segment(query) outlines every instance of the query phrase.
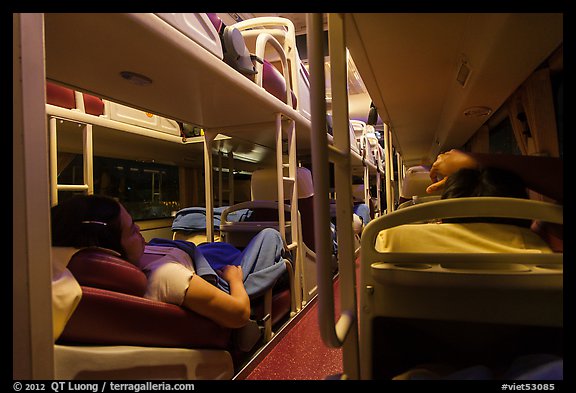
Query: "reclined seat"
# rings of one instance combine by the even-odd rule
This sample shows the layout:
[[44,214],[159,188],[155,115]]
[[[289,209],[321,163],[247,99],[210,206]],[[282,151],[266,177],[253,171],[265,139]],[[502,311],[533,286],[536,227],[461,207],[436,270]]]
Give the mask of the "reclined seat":
[[241,354],[253,348],[260,335],[260,330],[253,320],[243,329],[227,329],[205,317],[176,305],[143,298],[148,280],[141,270],[119,257],[111,251],[97,248],[89,248],[76,252],[67,266],[82,288],[81,299],[59,338],[55,350],[56,366],[56,378],[67,379],[86,378],[93,379],[106,378],[150,379],[154,372],[160,372],[159,378],[212,379],[229,379],[233,376],[235,363]]
[[402,182],[402,188],[400,192],[399,204],[398,208],[402,208],[412,204],[423,203],[429,201],[440,199],[440,192],[438,191],[432,194],[428,194],[425,189],[432,184],[429,174],[429,170],[423,166],[409,167]]
[[[286,268],[285,274],[267,291],[262,295],[251,299],[251,318],[256,321],[263,330],[263,341],[268,342],[272,338],[274,330],[280,326],[289,318],[295,315],[297,308],[294,290],[294,276],[295,272],[294,265],[295,258],[285,249],[286,253],[283,257]],[[222,213],[220,225],[220,232],[221,240],[231,244],[240,249],[244,248],[255,235],[265,228],[278,228],[272,222],[277,221],[278,213],[272,206],[264,207],[260,204],[254,206],[250,200],[227,207]],[[244,220],[238,220],[230,217],[236,216],[238,212],[245,212],[249,211]],[[291,220],[286,215],[286,221]]]
[[[315,256],[315,244],[313,218],[313,194],[314,196],[312,177],[310,170],[304,167],[298,167],[296,178],[298,194],[298,221],[297,226],[291,226],[298,229],[300,235],[302,252],[301,279],[302,287],[303,303],[308,302],[316,294],[317,286]],[[278,220],[277,203],[278,199],[276,186],[271,188],[270,184],[276,184],[277,180],[276,170],[268,168],[253,172],[251,182],[252,203],[261,206],[257,209],[252,207],[253,212],[246,221],[256,221],[260,226],[267,222],[270,226],[276,224]],[[289,180],[285,180],[284,188],[285,214],[286,223],[290,220],[289,196],[292,192],[292,185]],[[224,230],[229,231],[233,228],[225,224]],[[334,270],[337,270],[337,261],[334,257]],[[247,206],[238,204],[238,208]],[[268,202],[268,207],[262,207]]]
[[[276,326],[287,318],[293,310],[292,303],[291,283],[293,279],[293,267],[291,262],[285,258],[286,272],[274,285],[270,290],[255,298],[251,298],[251,318],[256,321],[263,331],[263,338],[266,343],[272,336],[272,327]],[[173,239],[189,241],[199,245],[207,241],[205,232],[206,224],[206,209],[202,207],[188,207],[178,211],[172,225]],[[242,239],[246,240],[238,243],[228,241],[230,239],[221,239],[219,232],[222,212],[227,211],[226,220],[230,222],[244,221],[254,212],[250,209],[231,209],[227,206],[214,208],[214,224],[215,234],[214,241],[217,242],[226,240],[237,248],[242,249],[253,236],[253,232]]]
[[[271,62],[264,58],[263,53],[258,58],[254,53],[250,53],[245,43],[245,39],[239,29],[234,26],[226,26],[218,16],[214,13],[206,13],[221,38],[224,54],[224,61],[233,68],[250,79],[260,80],[259,85],[271,94],[283,102],[288,103],[287,96],[287,91],[290,87],[290,76],[285,77]],[[262,73],[261,78],[255,77],[257,73],[256,69],[255,62],[262,62]],[[293,91],[290,91],[292,108],[297,109],[297,97]]]

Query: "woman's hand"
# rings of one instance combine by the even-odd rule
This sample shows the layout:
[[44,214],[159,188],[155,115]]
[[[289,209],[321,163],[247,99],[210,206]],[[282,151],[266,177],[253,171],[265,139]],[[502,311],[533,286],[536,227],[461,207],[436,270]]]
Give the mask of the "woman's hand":
[[453,149],[445,153],[439,154],[430,171],[430,177],[433,183],[426,190],[427,193],[432,193],[443,188],[447,178],[454,173],[463,168],[477,168],[478,164],[474,158],[463,152],[455,149]]
[[211,319],[225,327],[232,328],[239,328],[246,325],[250,317],[250,301],[243,284],[243,276],[241,266],[235,266],[229,265],[216,272],[229,283],[230,289],[229,294],[208,282],[196,274],[193,274],[182,305],[187,308]]
[[229,283],[234,282],[243,282],[243,274],[241,266],[230,265],[226,265],[221,269],[217,271],[217,272],[223,279]]

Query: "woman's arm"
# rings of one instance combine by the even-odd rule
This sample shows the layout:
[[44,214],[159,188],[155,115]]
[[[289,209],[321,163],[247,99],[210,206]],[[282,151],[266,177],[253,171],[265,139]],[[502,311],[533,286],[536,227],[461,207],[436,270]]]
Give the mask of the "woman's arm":
[[240,266],[225,266],[220,275],[229,283],[230,289],[230,295],[206,281],[201,276],[195,275],[192,277],[182,305],[187,308],[211,319],[224,327],[233,328],[239,328],[243,326],[248,322],[250,315],[250,302],[242,281],[242,270]]

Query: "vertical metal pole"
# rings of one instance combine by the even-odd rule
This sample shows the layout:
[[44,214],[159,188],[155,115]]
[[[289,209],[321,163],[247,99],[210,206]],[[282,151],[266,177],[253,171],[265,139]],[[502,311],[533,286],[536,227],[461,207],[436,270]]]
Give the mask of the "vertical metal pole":
[[50,117],[49,124],[49,135],[50,167],[50,180],[51,202],[51,206],[54,206],[58,204],[58,189],[57,180],[58,176],[57,163],[57,119],[54,117]]
[[83,175],[84,183],[88,186],[87,192],[88,196],[94,194],[93,169],[93,141],[92,124],[85,124],[83,130],[83,150],[84,156]]
[[398,171],[398,182],[397,180],[398,186],[398,191],[402,190],[403,183],[404,177],[403,161],[401,156],[399,152],[396,152],[397,165]]
[[[336,200],[338,229],[338,254],[341,294],[340,298],[341,310],[347,311],[352,310],[355,318],[357,309],[356,288],[356,271],[354,255],[354,237],[352,225],[353,211],[352,207],[351,170],[348,101],[347,76],[347,55],[345,43],[345,27],[343,14],[329,14],[328,18],[329,28],[329,47],[331,67],[331,79],[334,145],[340,153],[334,161],[335,186],[339,198]],[[354,321],[343,339],[343,370],[347,378],[357,379],[359,375],[358,324]],[[367,200],[369,195],[369,173],[368,175],[365,193]]]
[[[324,193],[329,189],[329,168],[326,127],[325,80],[323,46],[323,29],[322,14],[307,14],[307,21],[308,30],[307,41],[309,59],[311,94],[312,169],[314,182],[314,196],[313,200],[314,214],[314,225],[316,260],[318,271],[318,291],[319,307],[326,310],[328,322],[324,323],[320,320],[321,334],[324,342],[331,346],[337,347],[339,343],[333,327],[334,316],[333,303],[332,278],[326,278],[328,269],[323,268],[330,257],[331,249],[328,240],[330,236],[329,222],[330,218],[329,211]],[[332,310],[329,306],[323,306],[324,300],[332,305]]]
[[367,162],[365,160],[363,169],[364,173],[364,203],[368,205],[368,207],[370,202],[369,199],[370,176],[369,171],[370,169]]
[[295,310],[299,310],[302,306],[302,286],[303,282],[300,278],[304,271],[305,256],[304,245],[302,238],[301,221],[299,218],[298,201],[297,170],[296,141],[296,131],[295,120],[289,119],[288,142],[289,172],[289,177],[294,180],[293,189],[290,203],[291,205],[291,238],[292,244],[296,243],[296,249],[293,253],[294,257],[294,276],[296,280],[294,287],[295,292],[293,297]]
[[234,176],[233,172],[234,166],[233,154],[231,150],[228,154],[228,194],[229,192],[228,205],[230,206],[234,205],[235,196],[234,181]]
[[275,119],[276,123],[276,158],[278,203],[279,225],[279,231],[283,240],[285,245],[287,244],[285,227],[284,204],[284,191],[282,147],[282,115],[278,112]]
[[212,146],[212,142],[217,134],[211,131],[205,130],[204,137],[204,160],[205,180],[206,226],[206,234],[208,242],[214,242],[214,229],[213,216],[214,218],[213,209],[214,209],[213,202],[213,189]]
[[387,213],[393,212],[394,208],[394,191],[392,187],[393,172],[393,168],[391,160],[391,142],[390,133],[388,125],[384,122],[384,139],[385,147],[384,145],[385,155],[385,169],[386,191]]
[[[331,237],[329,225],[330,219],[329,204],[327,203],[329,186],[329,165],[326,126],[325,82],[324,69],[323,42],[323,31],[322,14],[307,14],[308,36],[308,47],[311,83],[312,145],[312,166],[314,182],[314,229],[316,245],[316,258],[318,278],[319,320],[322,338],[327,345],[334,347],[342,346],[346,341],[350,342],[357,335],[356,318],[356,305],[352,308],[341,309],[341,316],[335,325],[332,272],[330,268],[331,256]],[[343,45],[344,33],[344,27],[341,14],[330,20],[329,35],[340,32],[340,40]],[[344,372],[348,378],[358,378],[358,358],[351,362],[344,360]],[[348,358],[347,344],[344,348],[344,356]],[[351,191],[348,182],[348,197]],[[334,37],[334,43],[338,43],[338,38]],[[351,215],[347,219],[351,226]],[[341,283],[346,279],[341,276]],[[352,261],[342,261],[346,264]],[[350,364],[357,365],[349,368]]]
[[377,206],[375,214],[378,216],[381,215],[381,173],[379,168],[377,168],[376,183],[376,192]]
[[223,187],[222,164],[222,160],[223,152],[219,150],[218,155],[218,193],[219,206],[220,208],[223,204]]
[[300,238],[298,228],[300,224],[298,221],[298,192],[297,169],[296,144],[296,132],[295,121],[289,118],[288,123],[287,141],[288,139],[288,160],[289,178],[293,180],[292,194],[290,199],[291,213],[290,211],[291,226],[291,242],[299,244],[298,248],[301,248],[299,241]]

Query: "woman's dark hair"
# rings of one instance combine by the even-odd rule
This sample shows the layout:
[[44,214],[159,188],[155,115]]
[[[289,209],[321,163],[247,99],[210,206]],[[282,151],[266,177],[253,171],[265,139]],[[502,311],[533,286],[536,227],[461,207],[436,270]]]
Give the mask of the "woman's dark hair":
[[[496,168],[487,167],[482,169],[472,169],[464,168],[453,174],[447,178],[441,199],[468,197],[480,197],[484,196],[517,198],[528,199],[528,195],[525,184],[518,176],[511,172]],[[523,226],[530,226],[531,220],[484,217],[481,218],[462,218],[446,219],[442,222],[491,222],[509,224]]]
[[111,249],[124,255],[124,251],[121,245],[120,203],[112,198],[100,195],[76,195],[51,208],[52,245],[58,247],[72,247],[79,248],[96,246]]

